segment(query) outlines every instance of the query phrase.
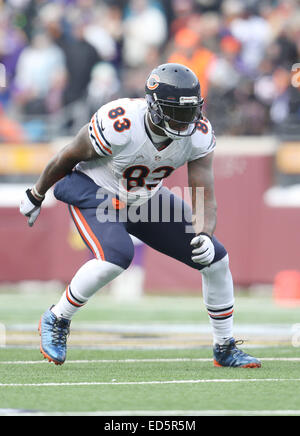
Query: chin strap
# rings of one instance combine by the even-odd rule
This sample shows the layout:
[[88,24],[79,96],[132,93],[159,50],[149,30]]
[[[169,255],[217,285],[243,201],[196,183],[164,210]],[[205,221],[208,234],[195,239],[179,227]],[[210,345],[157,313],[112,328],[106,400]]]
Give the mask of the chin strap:
[[[181,135],[178,133],[180,132],[176,133],[178,131],[176,131],[170,128],[169,123],[165,121],[166,126],[167,124],[167,129],[164,129],[165,134],[170,138],[174,140],[182,139],[182,138],[191,136],[194,132],[196,127],[189,126],[186,130],[188,133]],[[189,131],[190,129],[190,133]]]

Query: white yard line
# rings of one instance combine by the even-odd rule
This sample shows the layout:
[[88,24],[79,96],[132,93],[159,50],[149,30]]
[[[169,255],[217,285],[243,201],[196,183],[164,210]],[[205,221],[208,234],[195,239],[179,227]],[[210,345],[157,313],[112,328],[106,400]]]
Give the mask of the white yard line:
[[[96,363],[100,364],[115,363],[162,363],[187,362],[211,362],[213,358],[151,358],[146,359],[113,359],[91,360],[70,360],[66,361],[66,364],[85,364]],[[33,361],[0,361],[0,365],[26,365],[45,364],[49,363],[45,360],[35,360]],[[300,358],[289,357],[269,358],[261,358],[257,357],[262,361],[273,361],[300,362]]]
[[[270,415],[278,416],[287,415],[300,415],[300,410],[225,410],[219,409],[221,410],[176,410],[154,411],[145,410],[129,411],[103,411],[82,413],[82,415],[97,416],[176,416],[188,416],[214,416],[239,415],[248,415],[252,416],[263,415],[261,416]],[[81,413],[74,413],[70,412],[65,414],[75,416]]]
[[[211,327],[209,323],[179,324],[164,323],[158,322],[141,323],[135,322],[137,323],[78,323],[72,327],[72,333],[92,332],[103,333],[118,333],[123,334],[127,333],[152,334],[211,334]],[[284,335],[291,336],[294,325],[288,324],[240,324],[236,323],[234,329],[236,335],[265,336]],[[36,332],[37,328],[36,324],[25,323],[23,324],[10,324],[6,325],[7,332]]]
[[154,385],[177,384],[185,384],[218,383],[237,383],[270,382],[300,382],[300,378],[283,379],[277,378],[254,378],[252,379],[209,379],[187,380],[182,380],[142,381],[137,381],[119,382],[115,381],[107,382],[82,382],[44,383],[6,383],[0,384],[0,388],[3,387],[57,387],[62,386],[66,387],[79,386],[87,386],[122,385]]
[[292,416],[290,415],[300,416],[300,410],[221,410],[165,410],[161,411],[145,410],[119,410],[105,411],[83,412],[78,411],[76,412],[34,412],[10,409],[0,409],[0,416],[6,415],[13,416],[88,416],[101,416],[109,418],[111,417],[136,416],[148,417],[157,416],[169,416],[180,417],[184,416],[188,417],[207,416],[229,416],[231,415],[238,416]]

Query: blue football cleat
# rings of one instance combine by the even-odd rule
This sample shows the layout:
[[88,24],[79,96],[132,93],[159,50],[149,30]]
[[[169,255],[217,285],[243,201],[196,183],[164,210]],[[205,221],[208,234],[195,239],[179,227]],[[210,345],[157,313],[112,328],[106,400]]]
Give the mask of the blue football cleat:
[[261,368],[261,362],[257,359],[245,353],[241,350],[236,347],[236,345],[242,343],[243,341],[237,343],[234,338],[230,338],[223,345],[216,344],[213,349],[214,357],[214,365],[218,367],[230,367],[253,368]]
[[71,321],[63,318],[58,318],[49,308],[42,316],[40,320],[38,329],[41,337],[40,350],[44,357],[50,361],[48,362],[53,362],[57,365],[61,365],[65,362],[66,358],[66,354],[67,348],[66,344],[67,340],[70,330],[70,325]]

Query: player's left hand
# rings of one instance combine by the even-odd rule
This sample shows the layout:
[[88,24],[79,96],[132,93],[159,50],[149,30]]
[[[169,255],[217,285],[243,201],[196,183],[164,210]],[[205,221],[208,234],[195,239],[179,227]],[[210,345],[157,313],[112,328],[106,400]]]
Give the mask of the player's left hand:
[[26,217],[28,218],[28,224],[31,228],[33,226],[40,213],[42,201],[37,200],[32,194],[29,188],[24,194],[20,204],[20,213]]
[[203,265],[210,265],[212,262],[215,256],[215,249],[211,238],[208,236],[204,234],[200,234],[192,239],[191,244],[191,245],[194,249],[192,251],[193,256],[192,257],[193,262],[202,264]]

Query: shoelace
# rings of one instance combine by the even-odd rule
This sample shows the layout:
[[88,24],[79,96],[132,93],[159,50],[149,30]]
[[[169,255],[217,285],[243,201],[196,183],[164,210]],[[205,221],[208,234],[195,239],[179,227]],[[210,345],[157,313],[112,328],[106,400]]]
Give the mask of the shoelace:
[[219,345],[219,348],[220,352],[226,352],[230,350],[235,348],[236,350],[236,352],[243,352],[237,348],[236,347],[237,345],[241,345],[246,341],[242,340],[238,340],[236,341],[228,343],[230,344],[225,344]]
[[67,336],[69,335],[70,331],[69,327],[64,325],[66,324],[61,320],[56,320],[53,327],[53,339],[52,341],[54,345],[65,345],[67,340]]

